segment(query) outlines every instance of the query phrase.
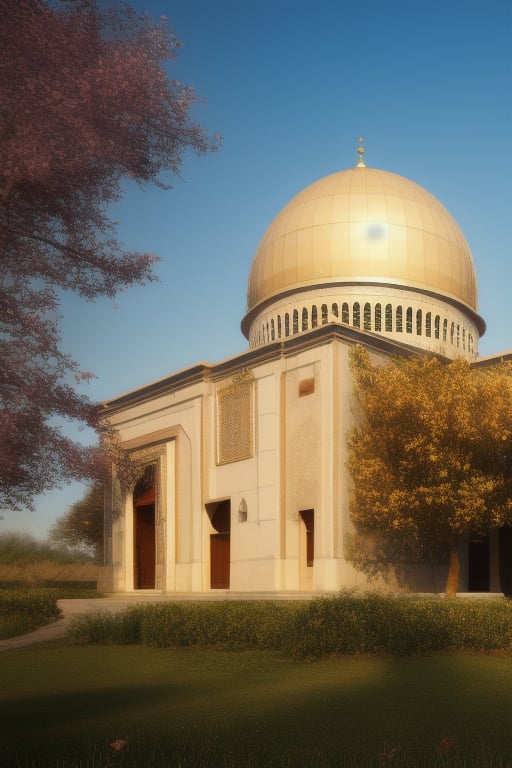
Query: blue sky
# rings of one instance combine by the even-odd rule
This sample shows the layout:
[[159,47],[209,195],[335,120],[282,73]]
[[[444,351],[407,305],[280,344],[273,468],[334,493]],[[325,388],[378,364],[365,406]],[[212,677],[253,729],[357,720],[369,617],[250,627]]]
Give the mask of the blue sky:
[[[127,248],[154,251],[163,258],[158,267],[159,283],[121,293],[117,300],[86,304],[69,295],[63,298],[62,344],[82,365],[98,376],[86,389],[92,399],[105,400],[202,360],[216,363],[247,348],[239,326],[245,311],[246,280],[257,244],[275,215],[297,192],[320,177],[356,164],[358,136],[364,136],[367,165],[408,176],[439,198],[458,221],[471,247],[479,281],[479,310],[488,326],[480,345],[481,356],[512,348],[511,302],[512,152],[512,5],[506,0],[381,0],[136,0],[135,5],[157,17],[163,14],[185,45],[169,68],[171,77],[193,85],[207,103],[198,104],[193,116],[213,133],[224,134],[223,150],[206,157],[187,156],[172,191],[127,189],[126,197],[112,212]],[[83,490],[75,485],[39,499],[36,513],[6,513],[0,530],[22,529],[43,537],[51,524]]]

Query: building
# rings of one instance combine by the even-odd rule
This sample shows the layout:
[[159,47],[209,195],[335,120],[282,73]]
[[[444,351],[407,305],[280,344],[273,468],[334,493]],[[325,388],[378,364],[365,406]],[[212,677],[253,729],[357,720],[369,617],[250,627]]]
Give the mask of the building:
[[[347,559],[347,543],[351,534],[345,437],[352,420],[352,383],[348,363],[349,350],[355,343],[365,345],[377,360],[393,354],[427,351],[451,358],[462,356],[475,361],[485,325],[477,310],[477,280],[470,250],[456,222],[436,198],[415,183],[396,174],[366,167],[361,144],[357,166],[317,180],[294,197],[270,224],[255,255],[248,279],[247,312],[241,323],[250,348],[235,357],[216,364],[199,364],[105,403],[105,414],[139,468],[139,479],[125,500],[111,487],[106,517],[107,564],[103,570],[103,588],[110,591],[158,590],[167,593],[204,593],[214,589],[242,592],[330,591],[366,585],[365,578]],[[445,577],[434,568],[418,567],[410,587],[424,591],[440,591]],[[482,554],[469,556],[466,546],[460,590],[471,587],[472,558],[482,560]],[[496,567],[487,560],[487,589],[496,587]]]

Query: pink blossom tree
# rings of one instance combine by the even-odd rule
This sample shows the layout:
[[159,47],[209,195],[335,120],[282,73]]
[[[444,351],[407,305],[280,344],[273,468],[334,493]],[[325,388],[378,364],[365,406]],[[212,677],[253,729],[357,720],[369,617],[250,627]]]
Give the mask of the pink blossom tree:
[[0,453],[0,506],[15,509],[33,506],[34,496],[64,481],[98,477],[109,458],[99,448],[85,448],[65,435],[58,424],[69,419],[98,429],[100,410],[69,383],[89,377],[60,347],[58,320],[60,290],[72,291],[87,299],[115,295],[120,289],[154,280],[155,254],[128,252],[116,238],[115,225],[108,216],[108,205],[120,197],[122,179],[129,178],[143,185],[154,183],[164,188],[180,170],[184,152],[190,149],[202,154],[217,147],[217,139],[210,140],[202,127],[192,122],[190,112],[196,98],[194,90],[168,78],[164,62],[174,59],[180,44],[162,17],[157,23],[123,2],[110,5],[90,0],[0,0]]

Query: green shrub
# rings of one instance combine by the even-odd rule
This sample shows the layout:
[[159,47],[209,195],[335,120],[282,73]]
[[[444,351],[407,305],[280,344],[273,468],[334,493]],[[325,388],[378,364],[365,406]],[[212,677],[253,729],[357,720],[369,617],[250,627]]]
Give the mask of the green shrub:
[[140,644],[142,640],[141,630],[145,609],[149,606],[137,605],[117,613],[113,613],[103,610],[99,610],[78,616],[72,620],[68,633],[69,637],[77,644],[89,644],[108,645],[112,644],[125,645]]
[[57,605],[57,596],[52,590],[28,589],[20,590],[0,590],[0,638],[3,639],[25,633],[50,622],[59,616],[60,610]]
[[300,603],[283,601],[170,602],[155,604],[139,604],[117,614],[100,611],[76,617],[71,624],[69,633],[74,642],[83,644],[90,643],[106,644],[111,643],[129,644],[142,642],[149,647],[174,647],[194,645],[214,645],[234,649],[256,648],[281,649],[287,644],[296,616],[302,607]]
[[442,598],[388,597],[371,594],[361,598],[345,593],[335,597],[315,600],[306,605],[303,616],[299,617],[293,637],[293,655],[300,657],[318,657],[330,654],[381,653],[397,656],[429,653],[448,650],[508,650],[512,648],[512,604],[502,599],[469,599],[447,600]]
[[141,631],[142,640],[146,645],[154,647],[165,647],[195,645],[219,645],[232,649],[259,648],[273,649],[282,647],[296,604],[267,601],[228,601],[224,602],[208,602],[164,603],[147,607],[143,621]]
[[148,646],[161,648],[197,645],[220,646],[230,649],[258,649],[279,650],[297,658],[319,658],[334,654],[384,654],[396,656],[433,653],[448,650],[512,650],[512,603],[503,599],[469,599],[447,600],[442,598],[394,597],[371,594],[361,597],[345,592],[335,596],[304,601],[264,601],[166,602],[155,604],[141,604],[118,614],[97,613],[76,618],[71,629],[71,635],[77,643],[143,643]]

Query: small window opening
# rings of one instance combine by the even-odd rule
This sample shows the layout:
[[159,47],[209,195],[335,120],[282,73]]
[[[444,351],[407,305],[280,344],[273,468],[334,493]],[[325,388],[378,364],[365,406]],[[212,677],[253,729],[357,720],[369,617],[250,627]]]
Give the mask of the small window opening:
[[408,333],[412,333],[412,309],[410,306],[407,310],[406,315],[406,332]]
[[427,337],[431,337],[431,330],[432,332],[431,323],[431,312],[427,312],[425,318],[425,334]]
[[375,331],[381,331],[381,314],[382,316],[381,308],[381,304],[377,303],[375,307],[374,326]]
[[390,332],[392,332],[392,321],[393,313],[392,306],[391,304],[387,304],[385,310],[385,331]]
[[315,380],[313,376],[312,378],[304,379],[299,382],[299,395],[300,397],[308,395],[314,393],[315,387]]
[[367,330],[371,330],[371,306],[369,303],[365,303],[364,308],[364,329]]

